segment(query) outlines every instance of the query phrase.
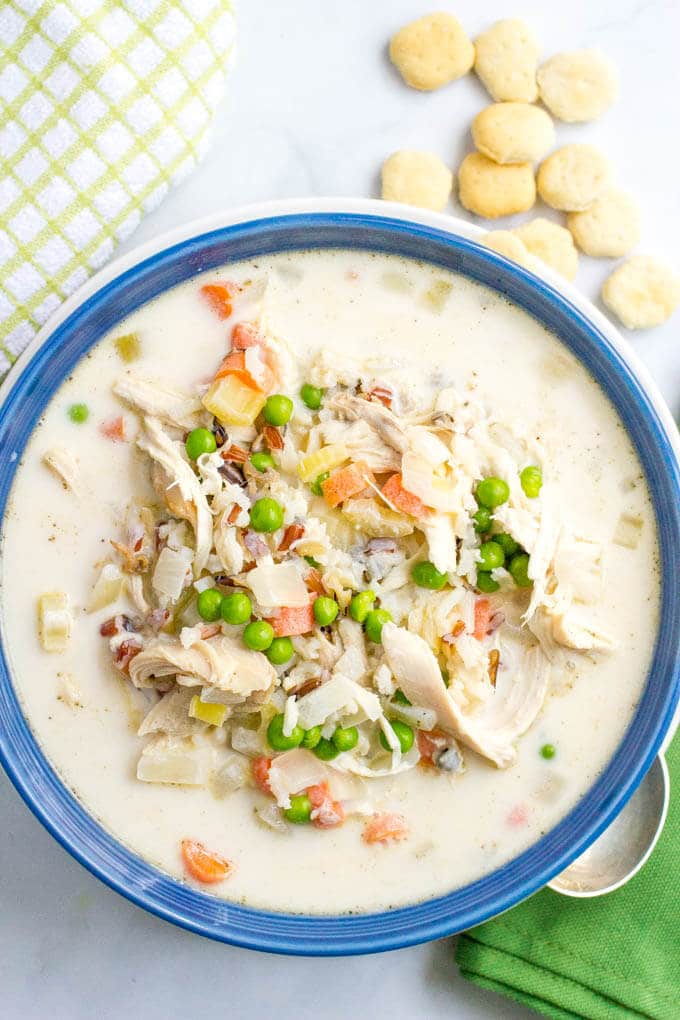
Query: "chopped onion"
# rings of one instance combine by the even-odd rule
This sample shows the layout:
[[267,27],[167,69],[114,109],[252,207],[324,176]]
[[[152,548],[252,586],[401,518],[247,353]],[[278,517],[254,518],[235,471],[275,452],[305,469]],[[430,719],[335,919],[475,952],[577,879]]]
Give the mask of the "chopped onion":
[[142,752],[137,768],[137,778],[144,782],[198,786],[202,786],[207,782],[212,765],[213,754],[211,749],[205,746],[197,747],[191,741],[172,737],[161,737],[146,746]]
[[121,594],[124,583],[124,576],[118,566],[112,563],[107,563],[103,567],[91,593],[88,611],[94,612],[116,601]]
[[299,608],[309,605],[309,594],[300,573],[292,563],[282,563],[280,564],[262,564],[249,571],[246,577],[246,582],[251,589],[259,605],[270,608],[279,607]]
[[211,783],[211,790],[216,797],[222,798],[242,788],[247,784],[250,773],[250,765],[248,759],[239,754],[233,753],[227,753],[223,763],[212,778]]
[[156,564],[152,580],[152,585],[161,603],[176,602],[191,576],[192,551],[186,546],[177,551],[165,547],[161,551]]

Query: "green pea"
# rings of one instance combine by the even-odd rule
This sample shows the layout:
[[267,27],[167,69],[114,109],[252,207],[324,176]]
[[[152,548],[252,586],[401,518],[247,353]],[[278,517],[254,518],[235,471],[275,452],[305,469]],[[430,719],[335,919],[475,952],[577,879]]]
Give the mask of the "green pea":
[[313,410],[317,410],[321,407],[324,391],[306,382],[301,388],[300,393],[301,398],[307,407]]
[[494,580],[490,573],[478,570],[476,586],[479,591],[483,593],[490,594],[499,590],[500,586],[498,582]]
[[396,703],[405,706],[411,706],[412,704],[406,696],[401,689],[397,689],[391,699]]
[[[409,725],[399,720],[391,720],[389,724],[397,737],[403,754],[407,753],[413,745],[414,741],[414,731]],[[380,742],[386,750],[392,750],[385,734],[381,731],[379,736]]]
[[337,616],[339,611],[339,605],[335,600],[327,596],[321,596],[316,598],[313,604],[313,612],[315,619],[320,626],[327,626],[333,623]]
[[476,496],[478,503],[482,506],[492,510],[501,505],[507,501],[510,493],[508,484],[502,479],[495,477],[490,477],[483,480],[477,485]]
[[289,822],[296,824],[305,824],[309,822],[311,818],[311,804],[307,794],[298,794],[290,797],[290,807],[284,810],[284,815]]
[[353,596],[349,604],[349,613],[352,619],[359,623],[363,623],[371,609],[376,597],[375,593],[370,590],[366,590]]
[[425,588],[433,590],[441,590],[447,582],[447,575],[438,571],[430,561],[423,561],[414,565],[411,571],[412,580],[419,586]]
[[328,761],[333,759],[340,753],[331,740],[321,737],[320,739],[313,749],[313,753],[319,758],[324,761]]
[[282,426],[288,423],[292,415],[293,409],[293,401],[288,397],[280,394],[276,394],[267,398],[264,406],[263,413],[264,418],[267,423],[273,426]]
[[505,556],[508,559],[515,555],[519,551],[520,547],[518,543],[508,533],[500,533],[492,536],[492,541],[501,546]]
[[290,660],[294,654],[294,647],[290,637],[275,637],[266,652],[267,657],[273,665],[282,665]]
[[555,757],[556,753],[556,749],[554,745],[549,743],[546,743],[541,747],[540,752],[541,755],[544,759],[549,760]]
[[348,728],[337,727],[332,736],[331,740],[336,749],[340,752],[351,751],[357,744],[359,735],[357,727],[353,726]]
[[281,751],[289,750],[300,746],[304,737],[304,730],[298,726],[293,727],[290,735],[286,736],[283,731],[284,719],[284,715],[280,713],[273,717],[267,729],[267,739],[269,744],[274,750]]
[[265,533],[271,533],[282,527],[284,514],[283,509],[277,501],[269,497],[264,497],[257,500],[253,505],[250,511],[250,525],[256,532]]
[[250,460],[253,467],[259,472],[263,473],[269,469],[275,469],[276,465],[274,459],[271,454],[264,452],[256,452],[251,455]]
[[221,607],[223,599],[222,593],[213,587],[200,592],[197,599],[197,610],[201,618],[208,622],[214,622],[220,618]]
[[314,749],[318,744],[322,736],[322,726],[316,726],[305,731],[301,746],[307,749]]
[[478,534],[482,534],[486,533],[490,530],[492,517],[490,510],[485,507],[480,507],[473,516],[474,525],[474,529]]
[[541,469],[536,466],[527,466],[522,471],[520,475],[520,480],[523,491],[528,498],[537,498],[542,487],[543,482]]
[[252,650],[265,651],[270,647],[274,638],[274,631],[272,626],[266,620],[256,620],[249,623],[245,628],[243,634],[243,640],[245,645]]
[[508,569],[516,585],[521,588],[531,587],[533,583],[528,575],[529,557],[526,553],[517,553],[510,561]]
[[325,471],[318,475],[316,479],[311,483],[310,488],[313,494],[317,496],[323,496],[322,483],[326,481],[330,476],[330,471]]
[[235,592],[223,597],[220,610],[222,618],[226,623],[233,625],[240,625],[246,623],[250,620],[252,613],[252,605],[250,597],[244,593]]
[[505,555],[500,544],[493,541],[486,541],[480,546],[478,560],[478,571],[487,572],[503,566],[505,559]]
[[86,422],[89,416],[89,409],[85,403],[77,403],[70,406],[68,410],[68,415],[72,422],[79,424]]
[[214,452],[217,448],[216,440],[214,434],[206,428],[196,428],[190,432],[186,440],[185,446],[187,455],[190,459],[196,461],[203,454],[209,454]]
[[368,638],[375,643],[381,643],[381,638],[382,630],[385,623],[392,620],[392,616],[389,611],[382,609],[374,609],[369,612],[364,623],[365,632]]

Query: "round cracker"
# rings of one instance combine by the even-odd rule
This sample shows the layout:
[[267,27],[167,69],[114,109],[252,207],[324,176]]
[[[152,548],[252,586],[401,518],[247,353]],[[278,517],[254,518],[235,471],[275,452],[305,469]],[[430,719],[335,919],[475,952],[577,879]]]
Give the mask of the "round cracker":
[[609,184],[612,175],[610,161],[595,147],[585,144],[568,144],[553,153],[540,165],[537,177],[537,187],[540,198],[553,208],[568,212],[585,210],[592,204]]
[[496,218],[526,211],[533,206],[535,199],[535,181],[531,163],[499,165],[480,152],[472,152],[465,157],[458,171],[459,197],[462,205],[471,212],[486,218]]
[[520,19],[505,19],[497,22],[475,39],[475,71],[492,97],[497,101],[534,102],[538,96],[536,71],[539,54],[539,45],[528,26]]
[[535,272],[537,271],[537,261],[524,244],[512,231],[504,230],[487,232],[480,239],[480,243],[501,255]]
[[472,123],[472,135],[474,143],[478,150],[499,164],[511,164],[538,161],[555,144],[555,132],[552,120],[544,110],[530,104],[515,102],[504,102],[490,105],[478,113]]
[[447,13],[440,12],[423,17],[408,24],[398,31],[391,39],[389,49],[390,58],[407,84],[419,90],[432,91],[462,76],[470,70],[474,61],[474,47],[457,18]]
[[647,329],[661,324],[668,320],[680,303],[680,277],[668,266],[654,257],[641,255],[629,258],[608,277],[602,288],[602,297],[606,305],[628,329]]
[[618,96],[618,76],[615,66],[605,54],[596,49],[582,49],[555,55],[538,68],[537,79],[540,97],[544,104],[556,118],[566,122],[584,122],[594,120],[601,116]]
[[439,157],[433,153],[425,151],[402,150],[393,154],[384,162],[382,170],[382,198],[433,210],[440,211],[445,207],[451,192],[453,181],[452,173]]
[[579,249],[588,255],[596,257],[620,257],[627,254],[639,241],[641,228],[639,207],[630,195],[620,190],[608,188],[584,211],[570,213],[567,218],[567,225]]
[[544,217],[539,217],[517,228],[513,232],[523,243],[527,250],[569,280],[574,280],[578,269],[578,254],[571,235],[567,229]]

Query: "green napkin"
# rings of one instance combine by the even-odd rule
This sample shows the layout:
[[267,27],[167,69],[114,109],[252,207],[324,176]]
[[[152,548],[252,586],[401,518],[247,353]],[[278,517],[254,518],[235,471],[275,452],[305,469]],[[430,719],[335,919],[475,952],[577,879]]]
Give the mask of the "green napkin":
[[[485,988],[491,989],[556,1020],[583,1018],[590,1020],[615,1020],[644,1017],[656,1020],[680,1019],[680,877],[677,869],[680,846],[680,801],[676,795],[672,801],[665,828],[650,860],[626,886],[608,895],[593,899],[569,899],[546,888],[507,913],[468,932],[460,938],[455,956],[464,977]],[[680,783],[680,738],[667,752],[672,788]]]

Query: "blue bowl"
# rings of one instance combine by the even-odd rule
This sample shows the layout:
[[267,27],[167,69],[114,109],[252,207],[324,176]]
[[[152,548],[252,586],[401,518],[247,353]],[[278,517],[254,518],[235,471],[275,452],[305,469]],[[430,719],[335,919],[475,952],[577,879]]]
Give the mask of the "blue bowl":
[[470,278],[508,297],[551,330],[589,370],[616,408],[636,448],[652,494],[660,537],[662,592],[660,627],[649,675],[635,715],[611,762],[577,806],[552,830],[521,855],[485,877],[447,895],[393,911],[368,915],[309,917],[250,909],[198,892],[154,868],[118,842],[93,819],[56,775],[37,743],[17,701],[4,652],[0,650],[0,757],[10,778],[29,807],[64,848],[108,885],[152,913],[203,935],[247,948],[297,954],[339,955],[383,951],[445,936],[475,925],[507,909],[533,893],[571,863],[614,819],[644,776],[671,724],[679,693],[680,597],[677,551],[680,547],[680,477],[677,457],[666,428],[660,399],[624,356],[616,334],[593,309],[590,315],[547,283],[471,241],[429,224],[445,220],[424,216],[426,223],[384,216],[330,211],[266,217],[233,223],[184,239],[135,263],[94,290],[61,320],[10,381],[0,413],[0,515],[4,510],[18,458],[45,405],[82,356],[125,315],[184,280],[225,263],[288,250],[337,247],[376,250],[431,262]]

